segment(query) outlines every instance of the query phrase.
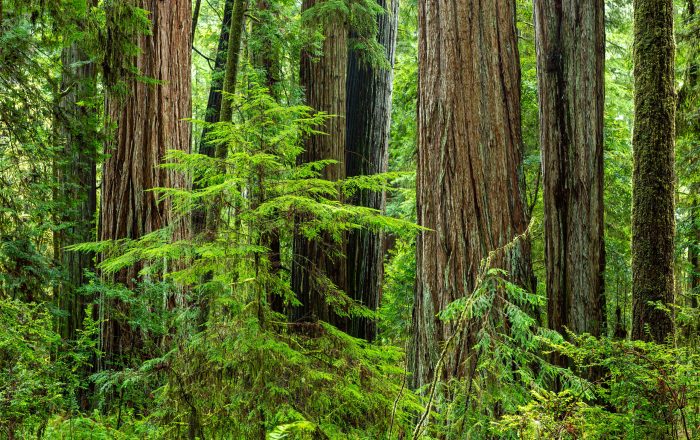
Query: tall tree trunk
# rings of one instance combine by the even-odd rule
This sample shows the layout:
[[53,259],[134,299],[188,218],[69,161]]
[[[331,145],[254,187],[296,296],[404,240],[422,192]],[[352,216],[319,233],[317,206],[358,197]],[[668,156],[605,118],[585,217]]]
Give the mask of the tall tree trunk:
[[[674,300],[674,276],[673,267],[675,224],[674,211],[675,197],[674,148],[676,99],[674,88],[674,65],[673,2],[669,0],[634,0],[634,27],[635,124],[633,139],[634,160],[633,181],[632,248],[633,296],[633,319],[632,338],[660,342],[673,335],[673,321],[667,312],[658,309],[651,301],[671,304]],[[650,332],[646,333],[647,324]]]
[[[682,88],[678,91],[677,119],[678,123],[677,127],[678,137],[688,136],[697,141],[700,137],[700,119],[698,115],[696,103],[698,95],[698,77],[700,73],[700,67],[698,63],[698,50],[697,45],[700,39],[700,30],[695,24],[696,17],[695,4],[693,0],[687,0],[686,4],[687,8],[686,24],[691,30],[685,42],[691,49],[688,55],[688,63]],[[686,305],[692,307],[698,307],[698,296],[700,285],[700,255],[699,251],[700,243],[700,207],[699,203],[700,193],[700,185],[693,183],[689,187],[690,192],[689,203],[690,212],[688,221],[689,227],[688,261],[690,269],[688,286],[690,290],[690,300]],[[687,337],[697,332],[699,328],[687,328]],[[691,174],[696,170],[690,170]]]
[[[236,90],[237,77],[238,73],[242,34],[244,25],[244,14],[247,7],[247,0],[235,0],[232,13],[228,45],[227,49],[226,68],[224,73],[221,106],[219,113],[220,122],[231,122],[233,113],[233,100],[232,96]],[[209,240],[214,240],[221,218],[221,199],[217,198],[208,208],[206,223],[206,230]],[[222,142],[218,142],[215,147],[215,157],[218,159],[225,159],[228,155],[228,143]],[[222,172],[225,171],[222,164]],[[238,223],[239,219],[234,219]]]
[[[369,175],[386,172],[388,167],[388,147],[391,117],[391,103],[394,59],[398,18],[399,0],[378,0],[379,5],[388,10],[378,18],[378,42],[385,48],[387,60],[391,67],[387,69],[374,67],[363,61],[355,49],[349,51],[347,84],[346,165],[347,176]],[[348,278],[347,293],[354,299],[372,310],[377,310],[380,301],[383,276],[384,234],[361,230],[349,232],[347,244],[347,270]],[[384,211],[386,202],[386,193],[360,191],[349,201],[355,205],[364,206]],[[376,321],[365,318],[354,318],[350,320],[349,333],[356,337],[372,340],[376,337]]]
[[[306,104],[317,110],[336,116],[329,119],[321,130],[328,135],[311,135],[305,139],[305,150],[299,158],[300,163],[310,162],[325,159],[338,160],[338,164],[328,166],[323,170],[322,178],[333,181],[345,178],[345,142],[346,126],[344,117],[346,109],[346,81],[348,57],[347,40],[349,29],[346,18],[341,14],[333,14],[329,17],[324,17],[322,55],[317,58],[307,51],[301,51],[300,81],[305,90]],[[327,295],[333,295],[333,288],[322,280],[326,276],[338,289],[345,290],[346,284],[346,270],[344,261],[337,254],[344,254],[344,246],[333,242],[331,238],[325,236],[311,241],[295,230],[293,250],[292,288],[302,305],[293,312],[294,319],[308,320],[316,318],[338,324],[335,316],[329,308],[325,300]],[[312,7],[326,0],[303,0],[302,13]]]
[[539,95],[539,111],[544,193],[545,243],[549,327],[562,333],[567,328],[576,333],[588,333],[599,337],[603,331],[605,319],[604,277],[605,259],[604,251],[603,166],[604,58],[604,0],[598,0],[553,2],[545,0],[535,0],[534,4],[536,35]]
[[197,26],[199,18],[201,5],[201,0],[195,0],[191,29],[191,36],[190,34],[192,45],[194,42],[194,40]]
[[[257,20],[253,21],[250,40],[255,42],[258,49],[251,52],[251,60],[253,65],[264,72],[265,84],[269,90],[270,95],[279,101],[277,87],[280,77],[280,67],[279,54],[273,38],[274,27],[278,19],[276,10],[270,0],[257,0]],[[268,260],[270,273],[274,276],[278,275],[282,266],[280,234],[278,229],[275,228],[262,234],[260,241],[262,245],[268,248]],[[271,286],[267,287],[267,301],[273,311],[283,313],[285,308],[283,297]],[[268,148],[264,145],[263,149]]]
[[[241,45],[241,39],[243,31],[244,15],[247,5],[247,0],[235,0],[231,20],[231,27],[229,32],[228,51],[226,59],[226,67],[223,82],[223,92],[228,95],[235,93]],[[223,96],[220,112],[220,120],[226,122],[231,121],[232,115],[232,103],[229,97]],[[217,157],[225,157],[225,150],[219,150],[217,145]]]
[[61,89],[68,92],[61,97],[58,108],[58,119],[65,142],[64,153],[56,164],[60,189],[59,197],[63,203],[67,205],[61,219],[61,224],[72,225],[55,233],[56,259],[60,261],[66,272],[66,278],[59,288],[58,297],[58,307],[68,314],[62,319],[59,327],[61,336],[70,340],[76,338],[76,330],[80,328],[85,315],[86,298],[75,291],[86,282],[84,271],[93,269],[93,255],[89,253],[66,251],[65,247],[76,244],[95,240],[96,185],[96,164],[98,136],[98,113],[91,104],[94,100],[97,92],[96,67],[81,48],[78,41],[63,49],[62,55],[63,75]]
[[700,256],[698,250],[700,243],[700,221],[699,216],[700,206],[698,202],[698,189],[696,185],[692,190],[694,198],[691,205],[691,214],[690,218],[691,234],[690,239],[694,241],[689,245],[688,254],[688,261],[690,265],[690,282],[689,284],[691,296],[690,306],[698,308],[698,297],[700,286]]
[[[488,4],[477,1],[428,0],[419,3],[419,73],[417,207],[418,223],[428,229],[419,234],[417,242],[417,277],[413,318],[413,337],[409,355],[413,386],[420,387],[433,379],[440,346],[456,329],[456,325],[439,319],[435,316],[454,300],[472,294],[481,260],[491,251],[503,247],[527,229],[528,222],[524,200],[520,106],[520,75],[515,20],[515,3],[511,0],[496,0]],[[512,248],[499,254],[493,265],[508,270],[511,281],[530,289],[534,288],[528,240],[518,240]],[[466,376],[469,364],[473,362],[473,323],[464,333],[456,336],[456,343],[444,361],[443,379]]]
[[[231,24],[231,19],[233,12],[235,0],[226,0],[223,15],[214,66],[211,76],[211,81],[205,114],[205,121],[208,123],[214,123],[219,122],[222,98],[222,91],[228,53],[228,46]],[[203,128],[199,146],[199,153],[214,157],[215,149],[213,144],[205,141],[209,129]]]
[[[106,145],[106,152],[111,156],[104,162],[100,238],[104,240],[135,239],[166,226],[173,227],[173,240],[189,237],[189,222],[175,217],[169,200],[159,201],[156,194],[148,190],[155,187],[187,188],[188,182],[183,174],[160,168],[167,150],[172,149],[190,152],[190,124],[183,119],[191,116],[191,4],[189,0],[166,2],[155,0],[135,0],[134,5],[149,11],[152,33],[136,37],[140,53],[132,60],[140,75],[158,80],[158,84],[149,84],[132,77],[124,79],[107,78],[109,85],[124,80],[126,94],[109,93],[107,100],[107,116],[109,121],[118,125],[112,141]],[[132,344],[136,338],[125,323],[110,322],[103,333],[103,350],[109,355],[119,355]],[[132,286],[141,266],[137,264],[118,274],[115,281]],[[118,26],[119,16],[108,17],[109,25]]]
[[[697,44],[700,39],[700,29],[694,24],[697,19],[694,0],[687,0],[687,21],[694,30],[689,42],[693,48],[690,53],[683,87],[679,93],[678,100],[678,108],[681,113],[683,122],[679,130],[683,132],[690,132],[696,139],[700,139],[700,118],[691,98],[698,98],[698,85],[700,73],[700,67],[698,63],[698,51]],[[690,187],[692,197],[690,221],[692,242],[688,250],[688,257],[691,268],[690,287],[693,294],[691,303],[691,307],[698,307],[697,293],[700,286],[700,257],[699,253],[700,241],[700,205],[697,201],[700,197],[700,185],[695,184]]]
[[[226,0],[218,43],[214,66],[211,76],[211,81],[207,105],[205,112],[205,122],[210,123],[215,123],[219,121],[222,98],[223,78],[225,71],[228,50],[227,52],[230,29],[231,17],[233,12],[234,0]],[[205,231],[206,223],[206,210],[204,205],[195,209],[192,214],[192,232]],[[209,132],[209,127],[203,127],[199,144],[199,153],[213,158],[215,154],[215,147],[213,143],[207,141],[207,136]]]

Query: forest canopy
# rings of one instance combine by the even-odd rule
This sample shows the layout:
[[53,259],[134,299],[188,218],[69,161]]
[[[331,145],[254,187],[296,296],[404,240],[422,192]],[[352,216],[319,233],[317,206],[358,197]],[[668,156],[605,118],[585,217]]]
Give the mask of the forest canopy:
[[15,439],[689,439],[700,438],[700,19],[695,0],[458,0],[0,0],[0,438]]

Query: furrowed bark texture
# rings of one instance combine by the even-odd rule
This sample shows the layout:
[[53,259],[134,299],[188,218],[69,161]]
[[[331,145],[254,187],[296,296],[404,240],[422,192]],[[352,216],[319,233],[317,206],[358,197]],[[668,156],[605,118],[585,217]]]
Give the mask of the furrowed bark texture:
[[[419,70],[417,206],[418,223],[430,229],[419,234],[417,245],[417,278],[413,319],[413,340],[408,354],[413,387],[423,386],[433,378],[441,344],[455,331],[456,324],[442,321],[435,316],[454,300],[472,293],[481,261],[489,252],[505,245],[527,229],[528,223],[523,196],[522,151],[520,108],[520,74],[514,15],[516,6],[512,0],[496,0],[488,4],[473,0],[458,2],[446,0],[419,1]],[[531,270],[529,240],[520,240],[508,252],[501,252],[491,266],[507,269],[511,281],[530,289],[534,287],[534,278]],[[475,324],[471,323],[464,333],[456,336],[456,343],[445,360],[441,378],[466,377],[473,351]]]
[[[336,159],[338,164],[327,166],[322,173],[322,178],[333,181],[345,178],[346,96],[346,81],[348,57],[347,41],[349,29],[346,18],[340,14],[334,14],[323,23],[323,34],[325,38],[322,45],[322,56],[316,57],[306,51],[301,51],[300,82],[306,93],[306,104],[319,111],[323,111],[336,116],[329,119],[321,129],[326,135],[312,135],[305,139],[305,150],[299,158],[299,162],[303,163],[325,159]],[[326,277],[339,289],[346,290],[346,270],[345,263],[339,254],[344,254],[344,244],[334,243],[330,237],[325,236],[310,240],[303,236],[299,231],[295,231],[293,250],[292,288],[302,305],[292,312],[292,318],[299,320],[312,320],[316,318],[342,326],[336,315],[332,313],[325,299],[328,295],[333,295],[333,288],[322,280]],[[303,0],[301,11],[305,11],[325,0]]]
[[544,193],[546,282],[548,299],[548,323],[550,328],[565,334],[565,327],[576,333],[588,333],[599,337],[604,329],[605,315],[604,282],[603,274],[605,266],[603,208],[603,142],[604,64],[604,0],[563,0],[559,1],[535,0],[535,13],[540,131]]
[[[374,67],[362,61],[356,51],[349,50],[347,85],[346,140],[346,176],[369,175],[386,172],[388,168],[388,146],[390,130],[393,70]],[[354,299],[372,310],[377,310],[380,301],[383,276],[384,234],[363,230],[348,233],[347,250],[347,268],[348,280],[347,293]],[[388,10],[378,20],[378,42],[385,48],[388,64],[393,67],[398,19],[398,0],[379,0],[379,5]],[[376,321],[365,318],[352,318],[349,323],[349,334],[372,341],[377,334]],[[364,206],[385,211],[386,193],[360,191],[349,201],[355,205]]]
[[[675,227],[674,210],[675,182],[674,163],[675,157],[674,146],[676,98],[674,88],[674,65],[673,2],[669,0],[634,0],[634,34],[635,124],[633,138],[634,161],[633,180],[632,249],[633,295],[633,317],[632,338],[661,342],[673,335],[673,322],[669,314],[648,303],[653,300],[670,305],[674,300],[674,279],[673,264]],[[645,325],[649,326],[650,334],[646,332]]]
[[[210,123],[215,123],[219,121],[222,98],[223,76],[225,71],[231,18],[233,10],[234,0],[226,0],[224,10],[213,71],[212,71],[210,88],[205,115],[205,122]],[[205,230],[206,222],[206,211],[205,207],[199,207],[192,212],[192,231],[195,233]],[[207,140],[209,129],[206,127],[202,129],[199,145],[199,153],[213,158],[215,154],[215,145]]]
[[[189,221],[175,219],[170,201],[159,201],[155,193],[147,190],[156,187],[188,188],[188,180],[180,173],[159,168],[168,149],[190,152],[190,125],[182,119],[191,117],[191,39],[191,1],[166,2],[155,0],[139,0],[135,5],[150,12],[152,34],[138,36],[137,43],[141,52],[133,61],[141,75],[158,80],[159,84],[148,84],[130,77],[126,81],[127,92],[124,96],[109,95],[107,102],[108,121],[117,125],[112,141],[107,144],[106,151],[110,156],[104,163],[100,238],[104,240],[133,239],[167,226],[173,226],[173,240],[180,240],[189,237]],[[102,349],[109,353],[121,353],[122,349],[128,349],[136,335],[131,335],[126,323],[111,323],[105,333]],[[117,275],[116,280],[131,286],[141,266],[137,264]]]
[[69,340],[75,339],[77,329],[81,328],[85,315],[84,310],[88,299],[75,291],[86,282],[84,272],[93,268],[93,255],[89,253],[68,251],[65,247],[79,243],[95,241],[96,183],[96,166],[98,135],[97,117],[94,109],[88,104],[78,105],[79,102],[89,103],[96,95],[96,66],[81,49],[77,42],[64,49],[62,55],[63,74],[61,90],[68,90],[59,103],[59,122],[65,142],[64,154],[57,166],[61,200],[69,205],[61,220],[63,224],[71,224],[70,228],[55,232],[56,259],[60,261],[66,272],[66,278],[60,287],[58,295],[58,307],[68,315],[60,321],[60,332],[62,337]]

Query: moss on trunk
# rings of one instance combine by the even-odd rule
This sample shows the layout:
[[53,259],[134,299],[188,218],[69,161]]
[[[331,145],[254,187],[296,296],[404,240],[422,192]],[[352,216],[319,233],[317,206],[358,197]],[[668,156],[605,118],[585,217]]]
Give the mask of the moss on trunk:
[[[674,302],[674,280],[673,265],[675,228],[674,207],[675,185],[674,150],[676,98],[674,88],[674,63],[673,0],[634,0],[635,123],[633,141],[634,155],[632,239],[633,301],[633,338],[660,342],[673,335],[673,321],[668,312],[659,309],[649,302],[670,304]],[[650,331],[646,332],[647,324]]]

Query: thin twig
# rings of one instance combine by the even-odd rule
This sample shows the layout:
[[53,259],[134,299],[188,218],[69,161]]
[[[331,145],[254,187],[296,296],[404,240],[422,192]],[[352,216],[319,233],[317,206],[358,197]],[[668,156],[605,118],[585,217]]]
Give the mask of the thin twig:
[[[413,440],[418,440],[424,428],[424,424],[430,413],[435,395],[435,391],[442,372],[442,367],[448,351],[456,337],[464,331],[466,325],[469,320],[469,307],[465,307],[460,314],[458,321],[457,328],[447,340],[441,352],[435,367],[435,376],[431,382],[428,403],[415,428],[412,436]],[[502,247],[490,251],[486,258],[481,262],[481,266],[476,279],[475,286],[472,291],[472,296],[476,293],[481,286],[490,268],[492,259],[500,252],[504,251],[512,247],[519,241],[528,236],[533,224],[533,220],[523,233],[516,236],[513,240]]]
[[387,439],[390,439],[393,431],[393,427],[395,419],[398,403],[402,395],[406,385],[406,380],[408,372],[407,364],[405,361],[404,367],[404,371],[401,388],[394,401],[393,406],[390,422],[390,426]]
[[193,45],[192,48],[195,52],[204,58],[207,62],[211,70],[214,70],[214,66],[212,66],[211,62],[215,62],[215,60],[205,55]]

